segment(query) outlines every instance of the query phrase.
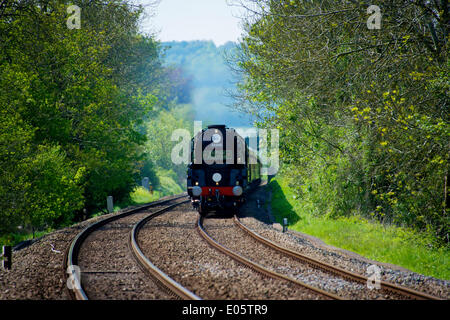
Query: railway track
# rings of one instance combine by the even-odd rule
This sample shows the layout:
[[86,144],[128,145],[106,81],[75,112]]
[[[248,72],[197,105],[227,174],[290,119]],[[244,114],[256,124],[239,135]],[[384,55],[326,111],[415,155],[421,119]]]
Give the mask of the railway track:
[[[201,300],[201,298],[196,295],[185,288],[180,284],[175,281],[153,264],[143,253],[141,249],[138,244],[137,237],[138,239],[138,234],[142,227],[150,220],[172,208],[180,204],[177,203],[164,209],[157,212],[149,216],[144,218],[135,224],[130,235],[130,241],[131,247],[136,258],[140,265],[165,286],[169,290],[179,297],[186,300]],[[185,203],[189,201],[184,202]]]
[[[156,280],[156,286],[181,299],[200,299],[171,279],[148,260],[142,253],[136,240],[136,237],[142,225],[149,220],[173,209],[174,208],[190,200],[181,200],[187,196],[183,195],[167,200],[157,201],[150,204],[134,208],[123,212],[119,214],[110,216],[95,223],[88,226],[75,237],[67,251],[64,265],[67,272],[67,282],[70,296],[74,299],[81,300],[88,300],[89,296],[85,289],[85,285],[82,280],[78,265],[81,261],[80,256],[88,238],[98,231],[100,235],[106,231],[102,229],[108,228],[113,231],[119,230],[121,234],[129,233],[127,246],[135,260],[127,264],[137,264],[146,275],[150,275],[153,280]],[[114,265],[114,259],[110,259],[109,263],[113,265],[113,270],[104,270],[98,271],[94,270],[82,271],[83,275],[95,274],[97,278],[102,275],[108,275],[127,274],[128,278],[136,273],[132,266],[125,270],[118,270],[121,266]],[[150,213],[146,212],[146,210],[160,207],[165,206]],[[141,215],[145,217],[137,222],[133,221]],[[95,251],[95,242],[93,239],[92,247]],[[123,239],[118,237],[117,241],[124,242]],[[90,255],[94,255],[91,248]],[[168,297],[162,294],[163,299]],[[101,250],[105,249],[102,244]],[[111,235],[115,238],[115,233]]]
[[[239,218],[235,214],[232,221],[248,235],[258,242],[263,244],[268,247],[281,253],[284,255],[305,263],[313,267],[324,271],[341,277],[350,281],[355,281],[363,284],[367,284],[368,278],[353,272],[331,265],[289,249],[283,247],[268,239],[263,237],[250,229],[240,222]],[[401,286],[381,280],[380,281],[380,285],[383,290],[404,296],[411,299],[426,300],[441,300],[441,298],[422,292]]]
[[[136,276],[137,271],[130,266],[121,271],[122,265],[118,263],[108,270],[88,270],[83,266],[83,280],[74,267],[85,260],[88,252],[95,251],[95,241],[99,242],[97,249],[104,250],[103,239],[96,240],[93,234],[97,232],[97,237],[109,230],[123,233],[127,235],[122,241],[121,245],[127,247],[129,258],[139,271],[144,273],[146,283],[155,283],[158,289],[168,294],[171,298],[200,300],[200,297],[188,290],[180,284],[183,280],[183,270],[180,276],[170,272],[166,274],[148,259],[152,252],[147,243],[139,241],[139,233],[145,228],[156,228],[152,231],[158,230],[161,226],[169,229],[178,228],[185,229],[191,229],[189,219],[196,219],[196,223],[192,223],[192,230],[197,229],[198,241],[206,241],[209,246],[231,258],[240,265],[244,265],[260,276],[284,283],[281,287],[288,286],[290,291],[308,295],[309,299],[349,299],[338,292],[331,292],[327,289],[317,287],[282,272],[277,272],[255,262],[260,260],[246,257],[237,250],[231,250],[220,243],[207,231],[203,225],[204,218],[192,213],[180,220],[181,224],[173,223],[171,218],[160,218],[159,222],[152,223],[154,226],[147,223],[189,200],[182,201],[185,196],[179,196],[174,198],[131,209],[116,215],[109,216],[87,227],[76,236],[66,254],[65,267],[69,272],[66,279],[73,284],[69,292],[73,299],[86,300],[90,298],[89,290],[85,290],[86,283],[88,288],[96,286],[95,281],[101,281],[101,277],[121,276],[126,275],[126,279]],[[233,220],[227,219],[234,227],[239,229],[259,244],[310,267],[340,278],[363,285],[367,285],[367,278],[357,274],[320,261],[281,246],[256,233],[241,223],[238,217],[234,216]],[[392,283],[381,281],[382,290],[411,299],[440,299],[434,296],[408,288],[402,287]],[[200,288],[198,283],[195,290],[203,297],[206,291]],[[176,263],[183,265],[188,262],[196,264],[193,260],[184,260]],[[133,286],[134,294],[141,293],[140,289]],[[116,295],[117,287],[110,287],[112,294]],[[192,279],[185,284],[192,290]],[[94,284],[86,280],[93,274]],[[168,299],[168,296],[160,296],[159,299]],[[178,213],[174,211],[171,216],[176,217]],[[186,246],[186,253],[191,252]],[[145,250],[141,249],[140,244],[144,246]],[[136,295],[131,298],[142,298]],[[92,298],[99,299],[95,294]],[[218,299],[213,294],[212,299]],[[92,246],[89,250],[84,247]],[[232,286],[228,290],[237,288]],[[207,299],[212,298],[206,294]],[[107,285],[104,290],[109,290]],[[153,281],[147,281],[150,277]],[[153,212],[144,211],[149,209]]]
[[163,270],[173,279],[204,299],[211,300],[289,300],[309,300],[321,298],[316,294],[287,281],[267,277],[246,267],[210,246],[197,231],[198,213],[186,207],[174,210],[151,220],[142,227],[138,240],[141,245],[143,253],[156,265]]
[[204,238],[207,243],[216,249],[221,252],[240,263],[257,272],[266,277],[281,280],[286,281],[302,288],[310,291],[326,299],[341,300],[341,297],[326,291],[313,287],[295,279],[291,278],[279,273],[273,271],[255,262],[248,259],[242,255],[229,249],[214,239],[208,234],[203,226],[204,217],[199,216],[197,224],[197,229],[200,235]]

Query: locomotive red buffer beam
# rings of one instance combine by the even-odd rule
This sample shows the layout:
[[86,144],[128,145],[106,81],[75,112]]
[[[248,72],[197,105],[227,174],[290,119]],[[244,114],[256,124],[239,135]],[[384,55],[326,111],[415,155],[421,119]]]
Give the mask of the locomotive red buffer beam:
[[203,187],[195,186],[192,188],[192,192],[193,196],[197,197],[201,196],[206,197],[211,196],[215,196],[217,193],[222,196],[241,196],[243,193],[243,188],[240,186],[215,187],[211,186],[212,187]]

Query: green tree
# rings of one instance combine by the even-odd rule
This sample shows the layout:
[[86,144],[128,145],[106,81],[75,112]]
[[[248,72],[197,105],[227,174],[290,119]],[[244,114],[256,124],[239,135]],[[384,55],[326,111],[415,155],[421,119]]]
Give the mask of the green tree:
[[159,55],[159,44],[150,36],[139,34],[139,21],[143,8],[132,5],[130,1],[114,0],[106,3],[101,1],[74,1],[81,9],[82,29],[70,29],[66,26],[68,1],[36,1],[5,1],[1,4],[0,21],[0,107],[3,126],[0,130],[0,140],[6,144],[0,148],[0,160],[5,169],[0,178],[2,232],[9,231],[19,224],[30,224],[37,228],[48,226],[55,226],[66,223],[84,207],[90,210],[104,207],[107,194],[119,200],[127,197],[139,174],[139,162],[143,157],[142,147],[145,141],[145,132],[139,132],[145,116],[157,102],[162,71]]
[[[242,1],[252,14],[245,22],[246,34],[241,42],[236,61],[244,78],[240,85],[240,93],[236,107],[258,117],[262,126],[277,126],[281,131],[281,157],[295,170],[299,193],[306,192],[315,204],[331,214],[348,214],[356,209],[379,219],[416,227],[421,230],[432,230],[438,240],[449,241],[448,195],[444,191],[448,179],[449,139],[448,41],[449,21],[448,1],[373,1],[369,2],[329,1]],[[372,5],[378,5],[381,15],[381,29],[370,29],[367,25],[370,15],[366,10]]]

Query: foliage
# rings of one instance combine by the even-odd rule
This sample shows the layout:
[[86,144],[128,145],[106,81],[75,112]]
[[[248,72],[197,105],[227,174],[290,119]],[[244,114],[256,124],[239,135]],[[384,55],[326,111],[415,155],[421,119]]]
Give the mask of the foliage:
[[[448,200],[449,120],[449,68],[448,51],[449,11],[447,2],[411,1],[375,1],[369,2],[329,1],[242,1],[254,13],[245,22],[246,32],[235,60],[243,76],[236,108],[259,117],[259,126],[280,128],[280,155],[285,164],[289,164],[297,181],[296,189],[300,197],[305,188],[310,191],[309,196],[320,212],[338,216],[360,211],[368,217],[431,231],[442,242],[448,242],[449,232]],[[371,5],[379,6],[382,14],[381,29],[369,29],[367,9]]]
[[159,178],[161,182],[161,186],[160,191],[162,196],[170,195],[179,194],[185,191],[185,186],[186,184],[183,185],[183,189],[177,181],[179,178],[174,171],[170,170],[164,170],[159,173],[160,174]]
[[159,191],[155,191],[152,193],[148,190],[142,187],[137,187],[132,191],[131,195],[131,199],[134,203],[139,204],[145,204],[156,200],[160,198],[162,196],[161,195]]
[[189,114],[191,109],[189,105],[184,106],[178,106],[168,111],[162,110],[154,112],[154,117],[147,122],[147,132],[148,138],[145,149],[147,156],[152,162],[157,169],[157,175],[161,176],[163,171],[171,170],[176,175],[172,177],[179,185],[185,185],[186,173],[186,164],[175,165],[172,161],[171,156],[171,151],[173,148],[179,141],[171,141],[173,131],[179,129],[185,129],[193,133],[193,123],[186,120],[186,109]]
[[440,248],[435,245],[435,238],[433,234],[425,232],[419,232],[403,227],[398,227],[394,225],[381,224],[376,221],[365,218],[358,214],[351,215],[347,217],[331,218],[319,213],[316,207],[309,201],[308,197],[297,197],[296,192],[292,187],[296,185],[296,181],[290,178],[290,174],[286,172],[271,180],[269,187],[272,193],[271,207],[276,220],[281,223],[284,217],[288,218],[290,228],[319,238],[328,244],[354,252],[373,260],[398,265],[422,274],[448,280],[450,276],[447,262],[449,258],[450,252],[448,248]]
[[68,1],[5,1],[0,12],[0,142],[0,164],[2,168],[0,175],[0,233],[11,232],[19,225],[36,228],[57,227],[82,217],[82,207],[89,211],[104,207],[106,196],[111,195],[119,201],[128,198],[137,178],[143,154],[142,147],[146,139],[145,133],[139,131],[144,117],[157,103],[163,71],[159,58],[159,47],[152,37],[139,34],[138,25],[142,9],[125,0],[103,1],[74,1],[81,9],[81,29],[70,29],[66,26]]

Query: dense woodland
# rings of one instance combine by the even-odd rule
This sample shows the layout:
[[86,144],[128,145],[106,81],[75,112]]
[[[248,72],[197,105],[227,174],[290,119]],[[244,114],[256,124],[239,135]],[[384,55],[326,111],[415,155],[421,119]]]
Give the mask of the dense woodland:
[[[111,194],[117,202],[127,200],[132,189],[144,176],[148,176],[156,189],[165,181],[166,192],[180,177],[154,155],[156,142],[168,138],[160,134],[187,121],[181,117],[189,113],[174,113],[172,109],[180,107],[178,101],[185,102],[189,82],[182,72],[172,67],[163,67],[161,46],[152,36],[139,33],[139,24],[145,9],[126,0],[100,1],[5,0],[0,3],[0,236],[21,230],[25,232],[63,226],[83,218],[83,208],[88,214],[104,210],[106,197]],[[67,22],[71,15],[66,9],[74,3],[81,8],[81,28],[69,28]],[[173,121],[173,114],[182,115]],[[163,118],[166,122],[154,121]]]
[[[192,130],[194,118],[206,124],[217,121],[236,126],[244,122],[236,115],[228,118],[230,99],[224,95],[226,90],[234,86],[224,58],[227,52],[236,47],[232,42],[217,48],[212,41],[159,43],[153,35],[141,34],[139,25],[148,12],[156,10],[156,2],[145,8],[127,0],[103,1],[67,1],[23,0],[19,1],[1,1],[0,8],[0,142],[0,237],[18,232],[28,233],[32,231],[65,226],[95,213],[105,211],[106,197],[112,195],[115,203],[129,204],[130,193],[143,177],[149,177],[153,189],[164,195],[182,192],[185,185],[186,168],[182,165],[174,165],[170,160],[171,134],[175,129],[184,128]],[[72,13],[68,8],[73,4],[80,6],[80,28],[68,28]]]
[[[281,159],[300,200],[309,206],[310,210],[320,215],[335,216],[362,214],[369,218],[413,228],[433,234],[437,244],[449,244],[449,199],[448,195],[449,173],[449,85],[450,63],[448,58],[450,17],[448,1],[401,0],[389,1],[335,1],[260,0],[237,2],[250,10],[245,22],[245,33],[235,60],[242,78],[236,108],[259,117],[258,123],[262,127],[279,129]],[[368,8],[373,5],[379,8],[379,17],[376,11]],[[379,28],[373,27],[377,18],[380,22]]]

